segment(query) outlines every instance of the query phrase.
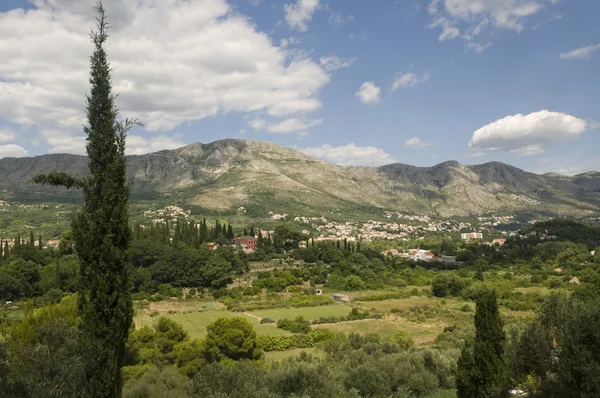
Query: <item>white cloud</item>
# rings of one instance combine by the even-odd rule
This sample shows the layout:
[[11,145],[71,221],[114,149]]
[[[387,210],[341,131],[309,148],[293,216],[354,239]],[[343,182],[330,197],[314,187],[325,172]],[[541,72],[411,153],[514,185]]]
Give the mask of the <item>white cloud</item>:
[[321,124],[322,120],[311,120],[296,118],[287,119],[280,122],[269,122],[260,118],[256,118],[248,121],[248,124],[255,130],[261,130],[273,133],[281,133],[285,134],[290,133],[299,133],[302,135],[307,135],[306,130],[317,125]]
[[177,135],[173,136],[167,136],[163,135],[155,137],[149,138],[133,135],[128,135],[126,142],[126,154],[131,155],[138,155],[156,152],[163,150],[180,148],[186,144],[181,140],[181,136]]
[[483,44],[476,42],[470,41],[472,42],[467,42],[467,48],[472,50],[476,53],[480,53],[491,46],[491,42],[489,42],[485,44]]
[[301,41],[301,40],[295,37],[291,37],[287,38],[282,38],[280,41],[280,46],[284,48],[291,45],[299,44]]
[[371,105],[379,103],[381,100],[380,95],[382,90],[372,82],[366,82],[361,85],[359,90],[355,94],[355,96],[358,97],[363,104]]
[[354,18],[354,16],[352,15],[348,15],[347,17],[343,17],[345,16],[339,12],[331,12],[329,16],[328,22],[333,26],[337,28],[341,26],[347,22],[351,22]]
[[255,7],[261,4],[263,0],[250,0],[250,4]]
[[329,72],[331,72],[342,68],[346,68],[350,66],[355,62],[355,58],[347,59],[343,59],[339,57],[335,56],[329,56],[325,57],[320,57],[320,64],[323,69]]
[[27,156],[28,152],[27,150],[22,147],[18,145],[13,144],[10,144],[6,145],[0,145],[0,160],[1,158],[12,157],[23,157]]
[[444,41],[450,39],[456,38],[456,37],[460,36],[460,30],[448,19],[444,17],[438,17],[433,20],[429,26],[430,28],[434,28],[439,27],[442,29],[438,37],[439,41]]
[[0,143],[5,142],[10,142],[14,140],[15,138],[15,134],[11,131],[7,129],[0,129]]
[[412,137],[405,142],[405,145],[410,147],[411,146],[420,147],[422,148],[433,145],[432,143],[427,142],[423,141],[418,137]]
[[[120,94],[116,101],[123,115],[138,117],[149,131],[168,131],[183,123],[230,112],[256,113],[265,111],[269,116],[288,118],[309,113],[321,108],[318,93],[330,80],[329,74],[316,62],[304,55],[292,53],[275,45],[268,35],[257,30],[250,20],[233,11],[225,0],[201,0],[191,1],[169,0],[141,0],[135,1],[105,0],[104,4],[113,27],[107,49],[113,68],[114,92]],[[25,11],[18,9],[0,13],[0,58],[12,61],[0,63],[0,118],[12,123],[34,127],[38,130],[58,130],[74,144],[65,147],[59,141],[47,142],[57,151],[77,147],[75,136],[85,122],[85,95],[88,91],[89,57],[93,48],[88,36],[94,17],[91,7],[97,0],[46,0],[34,2],[39,8]]]
[[600,42],[599,44],[578,48],[570,51],[566,53],[561,53],[559,58],[566,59],[577,58],[581,59],[585,59],[590,58],[592,52],[597,51],[595,50],[600,50]]
[[528,19],[539,12],[550,3],[554,4],[554,0],[432,0],[428,7],[428,11],[433,21],[429,24],[429,28],[440,28],[439,41],[461,37],[469,48],[479,53],[487,48],[490,44],[482,44],[474,42],[475,38],[481,35],[485,30],[495,28],[508,29],[520,32],[524,29]]
[[285,20],[289,27],[301,31],[307,31],[308,28],[306,23],[311,20],[314,13],[320,6],[320,0],[298,0],[295,4],[284,4]]
[[544,110],[525,115],[519,114],[508,116],[482,127],[474,132],[469,144],[470,149],[474,151],[502,151],[511,152],[523,155],[529,155],[542,152],[544,144],[563,139],[574,138],[583,133],[588,126],[586,121],[564,113]]
[[323,159],[332,163],[344,166],[367,166],[372,167],[379,166],[396,162],[393,156],[387,153],[383,150],[379,148],[370,146],[364,147],[356,146],[353,142],[344,146],[334,147],[328,144],[323,145],[319,147],[299,148],[300,151],[311,156]]
[[86,138],[83,136],[76,136],[64,134],[63,132],[56,130],[47,130],[42,132],[42,135],[49,146],[49,153],[66,153],[82,155],[86,154]]
[[421,83],[427,82],[431,76],[427,73],[421,75],[411,72],[400,72],[396,74],[392,87],[392,90],[396,90],[399,88],[406,88],[413,87]]
[[522,156],[530,156],[536,154],[543,153],[544,151],[543,147],[541,145],[534,144],[530,145],[529,145],[516,149],[510,151],[511,153],[515,153]]

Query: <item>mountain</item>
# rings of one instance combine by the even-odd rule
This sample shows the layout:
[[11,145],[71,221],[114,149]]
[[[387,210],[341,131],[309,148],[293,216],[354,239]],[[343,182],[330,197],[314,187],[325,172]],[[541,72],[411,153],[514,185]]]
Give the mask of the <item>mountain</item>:
[[[220,212],[234,212],[243,205],[251,216],[264,216],[270,210],[289,213],[316,214],[324,212],[361,212],[365,214],[390,210],[437,215],[444,217],[474,215],[489,212],[552,214],[590,215],[600,213],[600,173],[594,172],[571,177],[555,175],[537,175],[497,161],[469,167],[452,160],[430,167],[417,167],[398,163],[375,168],[337,166],[285,147],[266,142],[228,139],[205,144],[195,143],[181,148],[142,155],[128,156],[128,175],[132,184],[132,199],[184,201],[187,205]],[[82,178],[87,172],[86,157],[66,154],[53,154],[27,158],[0,158],[0,197],[17,200],[72,200],[81,196],[80,192],[31,184],[34,175],[60,170]]]

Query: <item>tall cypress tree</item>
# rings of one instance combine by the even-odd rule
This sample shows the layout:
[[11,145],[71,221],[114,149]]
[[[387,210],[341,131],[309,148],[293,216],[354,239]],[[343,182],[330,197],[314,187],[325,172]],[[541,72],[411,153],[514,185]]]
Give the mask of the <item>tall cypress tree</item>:
[[38,249],[41,251],[43,247],[42,236],[40,232],[38,235]]
[[95,8],[97,15],[97,30],[90,35],[95,48],[90,60],[90,75],[91,93],[87,97],[86,105],[87,123],[84,127],[90,177],[83,179],[77,179],[63,173],[53,173],[36,177],[37,183],[83,188],[85,201],[82,207],[75,215],[72,223],[75,248],[80,259],[81,275],[79,294],[79,308],[82,318],[81,328],[83,337],[80,351],[84,358],[86,379],[86,395],[90,397],[120,397],[122,388],[121,368],[124,360],[125,346],[133,314],[127,269],[128,256],[127,251],[131,236],[128,220],[129,187],[126,182],[125,142],[127,133],[138,121],[127,119],[123,122],[117,121],[118,112],[112,92],[111,71],[104,46],[109,36],[109,26],[102,3],[98,2]]
[[457,397],[462,398],[487,398],[503,396],[506,391],[507,369],[504,357],[504,345],[505,337],[502,321],[500,317],[495,291],[488,291],[481,294],[477,300],[475,320],[476,335],[473,347],[465,346],[459,359],[456,377]]

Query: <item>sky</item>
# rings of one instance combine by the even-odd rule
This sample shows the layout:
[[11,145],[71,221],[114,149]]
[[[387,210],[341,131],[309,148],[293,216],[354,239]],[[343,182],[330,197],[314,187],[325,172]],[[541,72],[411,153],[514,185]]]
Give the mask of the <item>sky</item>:
[[[227,138],[241,138],[274,142],[341,165],[374,166],[398,162],[428,167],[452,159],[468,165],[498,160],[539,174],[551,171],[570,175],[600,169],[600,0],[139,0],[135,1],[103,0],[112,29],[107,49],[113,72],[113,84],[121,117],[136,117],[145,125],[130,132],[127,144],[128,154],[141,154]],[[0,0],[0,158],[34,156],[49,153],[85,154],[85,97],[89,90],[89,57],[94,48],[88,36],[94,25],[93,0]]]

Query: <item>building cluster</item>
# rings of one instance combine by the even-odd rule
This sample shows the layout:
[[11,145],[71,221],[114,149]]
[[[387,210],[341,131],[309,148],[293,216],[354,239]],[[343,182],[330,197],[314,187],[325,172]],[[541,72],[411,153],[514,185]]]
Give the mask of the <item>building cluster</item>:
[[148,218],[154,217],[151,221],[154,223],[161,223],[168,219],[175,221],[180,218],[187,218],[191,214],[191,210],[184,210],[183,208],[176,206],[168,206],[164,208],[157,210],[148,210],[144,212],[144,216]]

